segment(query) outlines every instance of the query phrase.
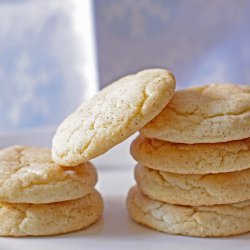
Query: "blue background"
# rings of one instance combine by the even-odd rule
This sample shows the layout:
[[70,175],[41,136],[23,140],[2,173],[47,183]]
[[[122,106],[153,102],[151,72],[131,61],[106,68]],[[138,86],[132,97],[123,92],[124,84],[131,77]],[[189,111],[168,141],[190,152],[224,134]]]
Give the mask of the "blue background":
[[[250,84],[250,73],[249,69],[250,61],[250,20],[249,15],[250,1],[244,0],[187,0],[93,0],[93,4],[95,41],[97,52],[99,79],[100,88],[121,76],[147,67],[161,67],[169,69],[175,73],[178,88],[213,82],[234,82],[244,84]],[[0,132],[32,127],[55,126],[84,99],[88,97],[87,86],[93,84],[83,79],[78,67],[88,60],[85,56],[86,49],[83,42],[73,28],[72,14],[77,6],[75,1],[71,0],[63,1],[57,0],[45,1],[41,0],[33,1],[24,0],[16,1],[0,1]]]

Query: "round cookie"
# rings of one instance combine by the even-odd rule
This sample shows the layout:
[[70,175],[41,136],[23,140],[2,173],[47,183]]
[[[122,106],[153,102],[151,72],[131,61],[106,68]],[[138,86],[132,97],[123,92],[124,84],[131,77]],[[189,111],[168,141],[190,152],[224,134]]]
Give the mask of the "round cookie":
[[141,136],[138,136],[131,145],[131,153],[134,159],[144,166],[147,166],[153,169],[182,174],[202,174],[217,173],[237,171],[250,168],[250,138],[236,141],[212,144],[189,144],[173,143],[165,141],[161,141],[156,139],[145,138]]
[[133,187],[129,192],[127,200],[127,205],[128,211],[132,219],[140,224],[144,225],[155,230],[171,234],[177,234],[202,237],[213,237],[235,235],[242,234],[250,231],[250,201],[225,205],[205,206],[201,206],[195,207],[187,206],[173,205],[150,199],[135,187]]
[[250,86],[227,84],[213,84],[200,87],[195,87],[180,91],[177,91],[169,104],[163,110],[160,114],[151,121],[140,131],[143,136],[171,142],[192,144],[197,143],[213,143],[230,141],[235,140],[239,140],[250,137]]
[[141,191],[151,198],[161,201],[173,204],[197,206],[204,205],[226,204],[250,200],[250,169],[235,172],[218,174],[198,175],[188,175],[178,174],[150,169],[141,165],[137,165],[135,169],[135,177],[137,184]]
[[97,174],[95,168],[91,163],[87,162],[74,168],[61,166],[54,163],[51,158],[51,150],[44,148],[37,148],[21,146],[14,146],[0,150],[0,201],[4,202],[19,203],[48,203],[76,199],[84,196],[92,191],[97,181]]
[[24,236],[43,236],[56,235],[80,230],[89,226],[99,219],[103,210],[103,202],[101,196],[96,190],[80,199],[47,204],[22,204],[0,203],[1,208],[0,211],[0,236],[13,236],[17,237]]
[[57,131],[53,139],[52,154],[53,160],[58,163],[64,165],[73,166],[98,156],[104,153],[117,144],[121,142],[137,131],[156,116],[163,109],[173,96],[175,87],[175,78],[169,71],[162,69],[151,69],[144,70],[134,75],[130,75],[120,79],[102,90],[89,100],[81,105],[78,109],[62,122]]

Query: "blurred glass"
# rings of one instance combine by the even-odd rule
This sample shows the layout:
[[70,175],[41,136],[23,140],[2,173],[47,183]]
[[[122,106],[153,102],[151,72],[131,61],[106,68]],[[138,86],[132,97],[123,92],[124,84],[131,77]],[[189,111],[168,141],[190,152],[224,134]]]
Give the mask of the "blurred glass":
[[96,59],[95,55],[91,1],[85,0],[68,0],[64,1],[58,0],[52,0],[48,1],[40,0],[33,1],[29,0],[6,1],[0,0],[0,111],[1,115],[0,126],[0,131],[10,131],[22,128],[42,126],[55,126],[70,112],[80,103],[88,97],[93,95],[97,89]]
[[244,84],[250,84],[250,75],[248,67],[250,63],[250,50],[249,46],[250,34],[250,20],[249,15],[250,1],[246,0],[187,0],[137,0],[94,0],[99,58],[99,77],[102,86],[121,76],[144,68],[155,67],[167,68],[174,72],[177,80],[177,87],[181,88],[192,85],[196,85],[213,82],[234,82]]

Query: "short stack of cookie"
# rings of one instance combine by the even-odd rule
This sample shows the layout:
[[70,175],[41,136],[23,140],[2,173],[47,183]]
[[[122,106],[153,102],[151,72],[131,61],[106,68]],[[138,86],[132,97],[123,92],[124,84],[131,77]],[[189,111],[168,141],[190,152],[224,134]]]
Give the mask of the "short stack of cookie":
[[174,97],[158,116],[141,129],[141,135],[131,144],[131,154],[138,163],[135,169],[135,176],[138,187],[133,187],[128,194],[127,203],[129,214],[136,222],[165,233],[205,237],[234,235],[249,232],[250,228],[250,86],[246,86],[230,84],[211,84],[200,87],[196,87],[176,92]]
[[44,148],[27,147],[21,146],[14,146],[0,150],[0,231],[0,236],[42,236],[55,235],[79,230],[87,227],[92,224],[101,216],[103,208],[103,202],[101,196],[94,188],[97,181],[97,174],[95,168],[91,163],[87,162],[74,167],[67,167],[59,165],[53,162],[51,158],[51,150]]

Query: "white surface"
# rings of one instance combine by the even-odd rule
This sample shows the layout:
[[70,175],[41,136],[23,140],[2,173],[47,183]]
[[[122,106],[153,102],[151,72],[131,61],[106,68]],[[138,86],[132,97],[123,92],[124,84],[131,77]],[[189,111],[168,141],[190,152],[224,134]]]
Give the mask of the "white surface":
[[[234,237],[205,239],[199,238],[179,236],[174,236],[156,232],[138,225],[131,221],[126,212],[125,203],[126,195],[129,188],[134,184],[133,175],[133,162],[128,152],[128,147],[131,139],[107,153],[105,156],[97,158],[95,163],[99,171],[99,177],[98,188],[103,195],[105,203],[105,209],[103,217],[100,221],[86,230],[74,233],[51,237],[25,238],[0,238],[0,250],[18,249],[33,250],[62,250],[71,249],[75,250],[92,249],[106,249],[110,250],[115,249],[142,249],[144,250],[151,249],[155,250],[160,249],[187,249],[198,250],[202,249],[206,250],[211,249],[215,250],[218,249],[224,250],[243,249],[250,250],[250,234]],[[49,145],[53,130],[49,129],[45,131],[40,131],[26,132],[21,134],[5,135],[0,136],[0,147],[12,144],[13,143],[44,146]]]

